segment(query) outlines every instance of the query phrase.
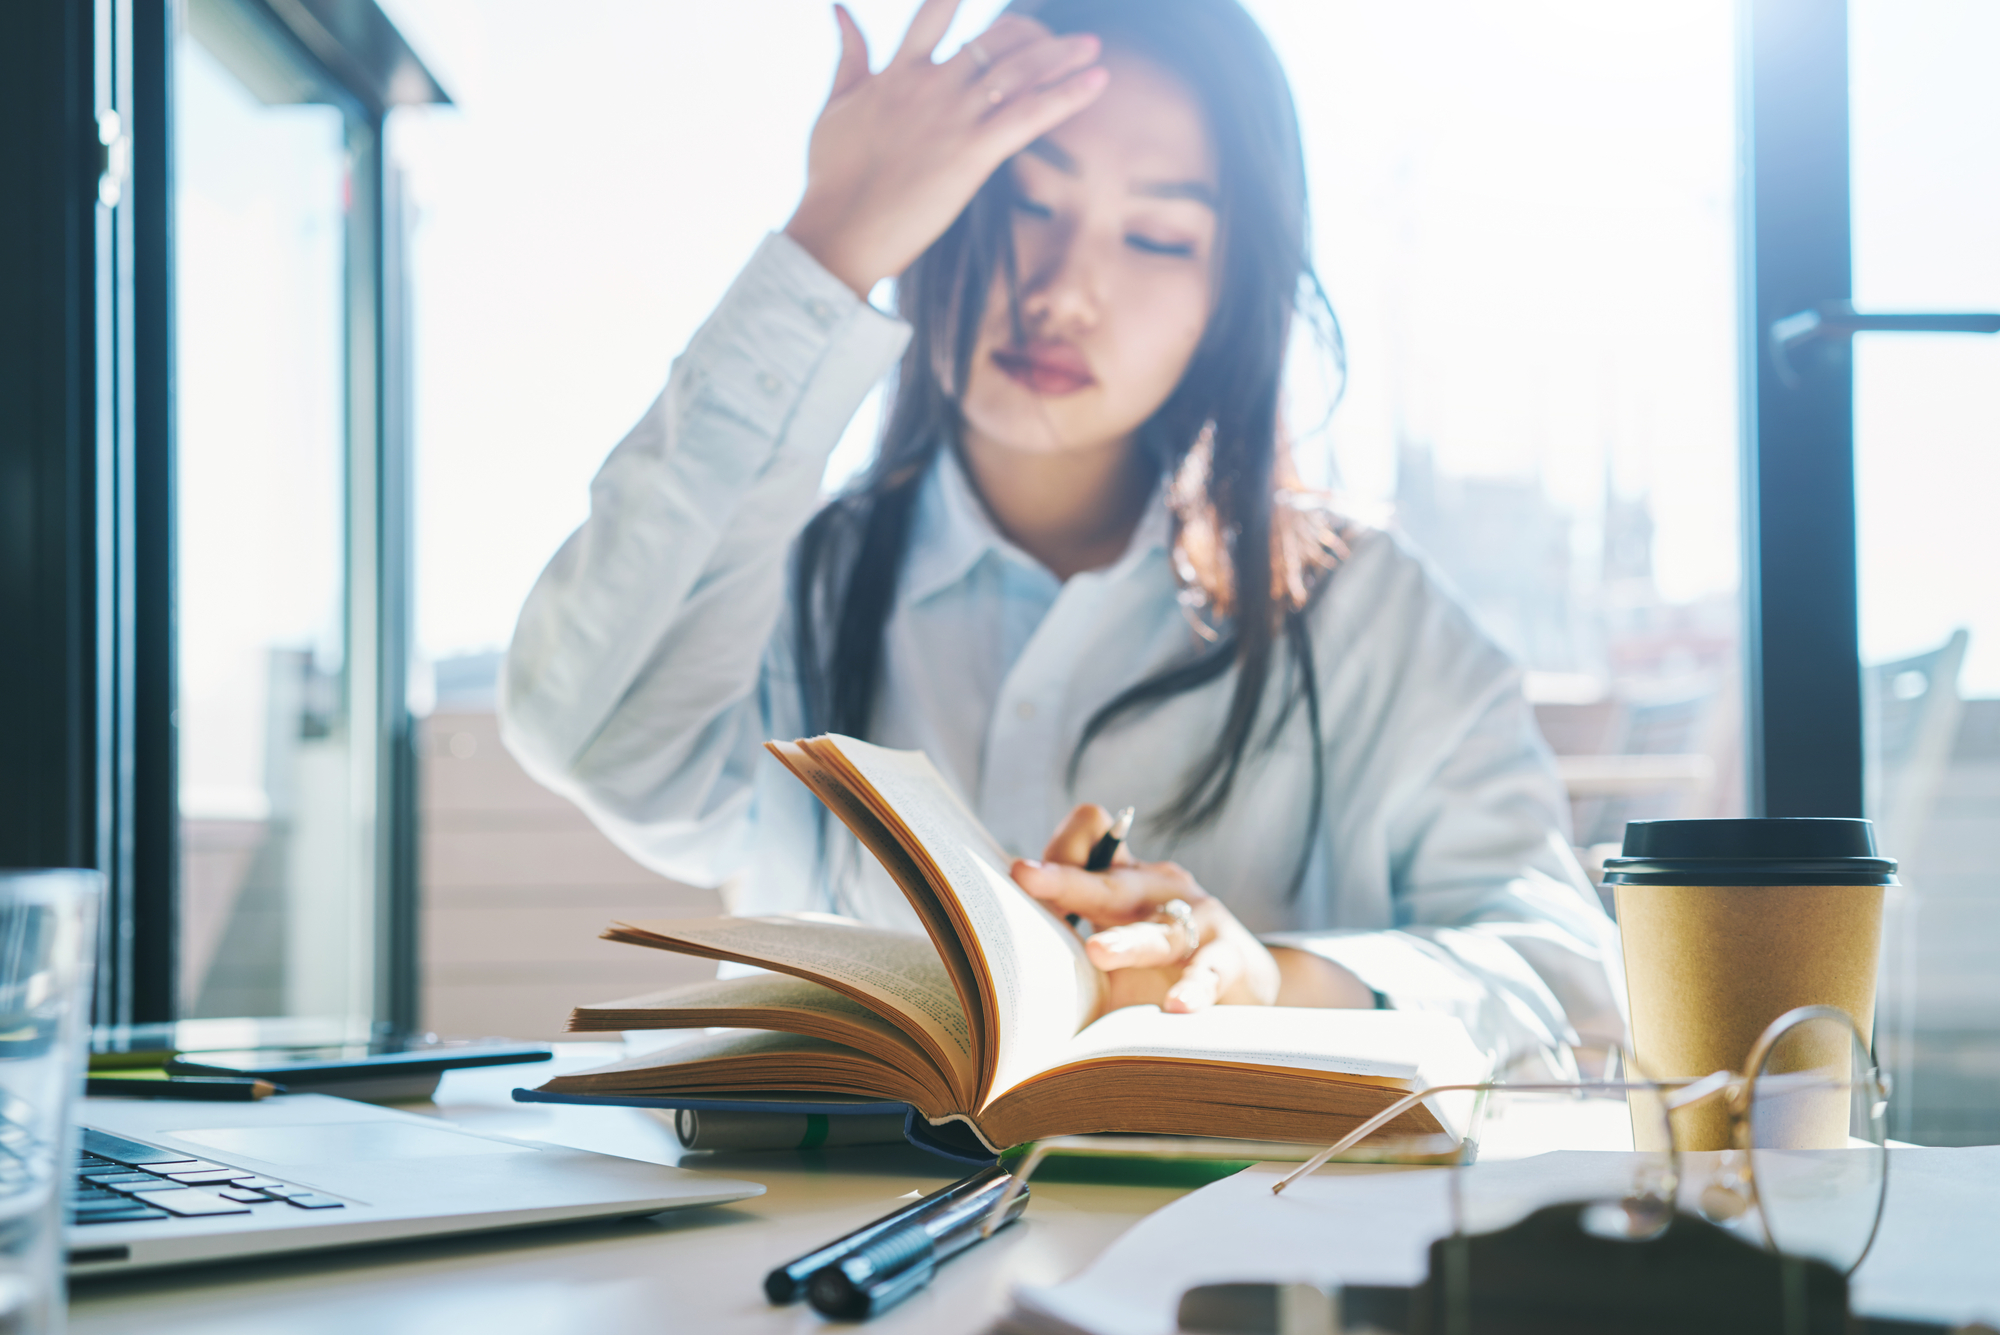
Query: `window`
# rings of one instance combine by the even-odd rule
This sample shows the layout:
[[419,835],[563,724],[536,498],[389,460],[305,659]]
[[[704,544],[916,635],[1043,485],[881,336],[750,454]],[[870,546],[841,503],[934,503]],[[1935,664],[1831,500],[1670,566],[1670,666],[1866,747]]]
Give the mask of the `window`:
[[264,103],[195,34],[175,47],[178,547],[179,788],[181,867],[180,1014],[188,1017],[366,1013],[373,998],[356,980],[356,909],[372,927],[372,885],[352,797],[357,776],[347,692],[345,308],[347,151],[342,110],[325,104]]
[[[1899,1079],[1893,1135],[1923,1143],[1988,1143],[1999,1129],[1993,1021],[2000,1004],[1990,958],[2000,942],[2000,909],[1989,864],[2000,850],[2000,597],[1989,503],[2000,487],[2000,339],[1952,334],[1858,336],[1854,343],[1855,453],[1868,809],[1886,851],[1902,860],[1903,884],[1888,921],[1879,1041]],[[1961,0],[1856,0],[1850,5],[1855,307],[1866,312],[2000,311],[2000,173],[2000,107],[1980,93],[1993,52],[2000,51],[2000,10]]]
[[[1629,819],[1742,813],[1736,297],[1734,10],[1725,0],[1671,6],[1491,5],[1455,0],[1393,5],[1252,0],[1292,77],[1312,175],[1318,265],[1347,335],[1350,369],[1346,399],[1306,452],[1365,513],[1384,516],[1434,560],[1494,636],[1528,668],[1527,687],[1571,793],[1577,843],[1599,862]],[[1311,377],[1297,378],[1293,415],[1309,427]]]

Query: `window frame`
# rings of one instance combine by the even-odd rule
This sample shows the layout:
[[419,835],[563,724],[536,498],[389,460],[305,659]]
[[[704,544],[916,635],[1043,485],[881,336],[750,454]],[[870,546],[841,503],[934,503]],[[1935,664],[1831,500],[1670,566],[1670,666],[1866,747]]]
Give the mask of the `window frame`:
[[[180,0],[18,0],[0,23],[0,165],[22,188],[0,217],[0,292],[9,296],[0,347],[21,352],[0,375],[0,413],[21,431],[9,442],[0,517],[16,516],[19,540],[0,544],[0,626],[35,652],[0,655],[0,865],[97,867],[107,877],[94,1018],[103,1025],[176,1019],[179,822],[177,798],[172,84],[174,47],[187,16]],[[372,830],[372,1027],[408,1030],[417,1024],[416,756],[408,707],[411,474],[399,198],[383,153],[385,118],[394,105],[450,100],[373,0],[190,0],[206,21],[227,23],[244,39],[234,56],[263,63],[277,100],[324,102],[341,110],[351,178],[345,261],[346,637],[344,692]]]

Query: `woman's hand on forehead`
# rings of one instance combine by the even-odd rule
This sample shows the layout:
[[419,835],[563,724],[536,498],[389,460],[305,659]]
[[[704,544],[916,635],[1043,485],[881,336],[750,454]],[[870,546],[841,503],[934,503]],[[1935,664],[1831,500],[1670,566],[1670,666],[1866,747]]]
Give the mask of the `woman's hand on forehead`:
[[988,177],[1013,155],[1096,99],[1107,83],[1097,37],[1085,33],[1056,37],[1032,19],[1004,14],[988,30],[942,63],[931,59],[959,7],[959,0],[923,0],[895,54],[880,71],[872,71],[865,39],[844,5],[834,5],[842,46],[832,91],[811,135],[806,191],[785,232],[864,299],[879,280],[903,272],[957,217]]

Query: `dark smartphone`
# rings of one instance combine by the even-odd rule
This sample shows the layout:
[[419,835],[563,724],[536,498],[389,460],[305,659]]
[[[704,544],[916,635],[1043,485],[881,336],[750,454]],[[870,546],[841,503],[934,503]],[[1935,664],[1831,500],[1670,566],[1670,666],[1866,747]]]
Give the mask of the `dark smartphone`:
[[166,1062],[167,1075],[252,1075],[278,1083],[295,1092],[322,1086],[429,1076],[433,1084],[444,1071],[477,1065],[513,1065],[522,1061],[549,1061],[551,1053],[547,1043],[428,1043],[411,1047],[390,1047],[373,1043],[348,1043],[334,1047],[277,1047],[189,1054]]

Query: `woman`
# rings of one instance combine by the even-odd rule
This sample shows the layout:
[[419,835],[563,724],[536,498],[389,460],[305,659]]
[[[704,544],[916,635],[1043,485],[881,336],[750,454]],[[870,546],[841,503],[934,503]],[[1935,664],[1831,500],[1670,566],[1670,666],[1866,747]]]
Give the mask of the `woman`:
[[[738,913],[831,908],[888,925],[918,926],[894,885],[760,747],[764,739],[836,731],[927,753],[1004,845],[1043,853],[1013,870],[1025,891],[1096,928],[1087,945],[1115,1006],[1148,1000],[1180,1012],[1218,1003],[1432,1008],[1456,1014],[1500,1057],[1619,1035],[1612,931],[1567,849],[1561,792],[1510,663],[1392,537],[1341,523],[1291,481],[1279,416],[1280,366],[1302,296],[1325,306],[1308,261],[1305,185],[1295,112],[1275,54],[1234,0],[1057,0],[1016,6],[949,60],[932,60],[957,0],[924,0],[897,54],[877,73],[845,9],[835,86],[812,134],[805,196],[784,231],[767,239],[593,484],[591,517],[554,558],[525,605],[502,684],[503,736],[533,774],[580,803],[625,850],[666,875],[732,888]],[[843,495],[820,507],[816,489],[828,454],[865,393],[895,365],[895,399],[874,465]],[[1132,842],[1173,859],[1082,870],[1113,805],[1143,813]],[[898,319],[868,306],[867,293],[894,276]],[[1161,913],[1174,898],[1194,906],[1193,930]]]

